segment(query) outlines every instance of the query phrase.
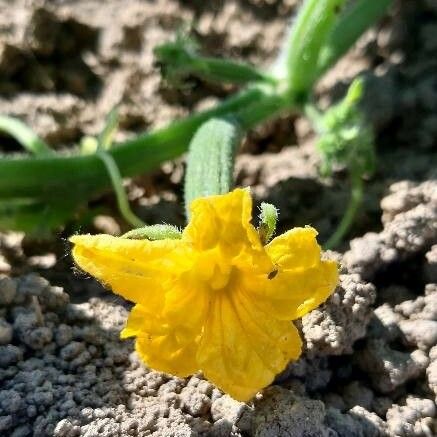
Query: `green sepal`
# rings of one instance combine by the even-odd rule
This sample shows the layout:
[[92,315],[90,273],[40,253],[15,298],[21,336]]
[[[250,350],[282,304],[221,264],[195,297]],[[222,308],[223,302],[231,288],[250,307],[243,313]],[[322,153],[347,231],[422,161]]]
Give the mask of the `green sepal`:
[[122,238],[135,239],[141,240],[144,239],[155,241],[153,240],[174,239],[180,239],[182,235],[181,231],[175,226],[164,224],[155,224],[157,225],[152,225],[134,229],[126,233],[121,236]]
[[278,215],[278,209],[273,205],[268,203],[262,202],[260,208],[260,213],[259,217],[260,221],[258,229],[257,228],[262,244],[264,245],[268,243],[274,234],[276,230]]

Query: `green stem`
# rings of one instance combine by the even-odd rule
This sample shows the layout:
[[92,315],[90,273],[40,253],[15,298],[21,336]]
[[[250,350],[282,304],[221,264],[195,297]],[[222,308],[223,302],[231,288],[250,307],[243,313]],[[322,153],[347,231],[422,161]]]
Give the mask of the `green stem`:
[[312,103],[307,103],[309,104],[305,105],[304,110],[306,116],[310,121],[315,132],[319,135],[323,135],[325,131],[325,127],[323,121],[323,116],[319,111],[317,107]]
[[278,81],[275,78],[265,73],[258,70],[254,67],[248,64],[233,61],[225,59],[199,56],[190,63],[181,67],[183,75],[194,75],[206,80],[222,83],[245,84],[253,82],[264,82],[274,84]]
[[145,223],[134,214],[131,209],[129,203],[126,193],[123,187],[123,182],[122,177],[118,168],[112,156],[105,151],[101,150],[97,152],[97,156],[101,159],[105,166],[109,174],[116,197],[119,210],[125,220],[135,228],[138,227],[145,226]]
[[352,175],[351,178],[351,196],[346,210],[337,228],[333,234],[328,240],[324,246],[325,249],[332,249],[338,246],[348,232],[362,203],[364,191],[364,184],[361,177]]
[[320,76],[340,59],[354,44],[363,33],[368,28],[378,21],[386,12],[388,8],[393,2],[393,0],[356,0],[340,17],[340,18],[333,28],[324,46],[321,51],[318,63],[317,76]]
[[19,142],[21,146],[31,153],[37,156],[45,156],[53,154],[53,152],[45,142],[41,139],[30,129],[23,123],[19,120],[15,118],[0,115],[0,131],[2,131],[13,137],[15,140]]
[[97,140],[98,148],[102,150],[109,150],[112,146],[113,142],[113,138],[117,130],[119,123],[118,109],[115,106],[109,113],[107,117],[105,125]]
[[307,0],[300,11],[292,30],[287,45],[287,55],[286,60],[288,71],[288,82],[290,90],[295,93],[304,94],[309,92],[318,76],[317,71],[314,67],[317,63],[319,56],[320,50],[337,19],[346,0]]
[[175,41],[162,44],[154,48],[154,54],[162,67],[164,75],[170,83],[173,82],[177,85],[180,79],[184,79],[190,76],[196,76],[209,81],[224,82],[239,84],[245,84],[257,82],[262,83],[276,84],[277,80],[268,74],[247,63],[227,59],[198,55],[197,48],[197,44],[187,35],[179,34]]
[[[348,49],[364,30],[380,17],[391,0],[359,0],[337,22],[332,31],[332,20],[337,11],[334,5],[342,4],[344,0],[307,0],[288,41],[285,45],[288,71],[292,78],[292,86],[288,86],[283,75],[278,83],[271,85],[260,79],[260,85],[248,88],[221,103],[211,110],[192,115],[183,120],[174,122],[165,128],[116,145],[108,151],[119,171],[120,177],[131,176],[150,170],[165,161],[175,158],[185,151],[193,134],[202,123],[213,117],[235,116],[244,131],[284,111],[296,110],[302,102],[301,97],[307,95],[314,81]],[[35,157],[0,156],[0,201],[7,202],[12,199],[23,198],[46,204],[59,205],[67,199],[71,205],[82,204],[111,186],[111,178],[102,159],[95,154],[85,155],[66,153],[54,153],[31,132],[6,126],[7,130],[19,140]],[[330,5],[327,14],[321,9],[321,4]],[[220,64],[224,74],[229,65]],[[320,46],[322,39],[324,52],[320,55]],[[315,68],[317,58],[319,69]]]
[[[74,186],[76,192],[85,194],[88,198],[111,186],[106,169],[102,162],[95,154],[89,155],[77,155],[57,154],[49,157],[39,158],[8,156],[0,158],[0,198],[27,197],[39,196],[49,198],[65,197],[65,187]],[[226,100],[213,109],[192,115],[182,120],[173,122],[167,127],[148,134],[141,135],[136,138],[114,146],[108,152],[114,159],[123,177],[132,176],[152,169],[164,161],[173,159],[185,151],[193,134],[200,124],[212,117],[230,115],[250,106],[254,106],[254,112],[258,106],[263,107],[265,100],[271,100],[271,93],[256,87],[245,90],[238,94]],[[247,129],[253,126],[253,121],[249,120],[250,114],[242,114],[239,121]],[[266,118],[274,116],[274,113],[265,114]]]
[[274,94],[266,95],[261,99],[238,110],[233,115],[238,121],[241,127],[246,130],[284,112],[284,111],[293,112],[298,110],[298,105],[294,97],[290,95],[279,94]]
[[[248,129],[260,122],[276,115],[278,111],[296,108],[296,103],[293,97],[287,97],[284,92],[267,92],[259,87],[251,87],[217,105],[214,109],[192,115],[183,120],[177,121],[163,129],[143,135],[115,146],[109,152],[114,159],[123,177],[135,175],[150,170],[166,160],[173,159],[185,151],[194,132],[204,121],[212,117],[223,116],[238,113],[238,119],[244,129]],[[38,196],[42,198],[63,198],[65,194],[65,187],[74,186],[77,193],[83,193],[89,198],[110,186],[110,180],[102,162],[96,155],[56,155],[34,158],[13,156],[0,158],[0,198],[29,197]],[[381,0],[377,2],[371,2],[367,0],[358,0],[358,6],[349,11],[349,16],[354,16],[364,7],[363,17],[359,21],[359,27],[353,28],[354,24],[344,17],[337,23],[326,47],[330,54],[320,66],[319,74],[333,64],[336,60],[355,40],[363,32],[365,27],[373,23],[372,19],[378,18],[386,8],[391,0]],[[293,42],[304,31],[300,28],[293,33]],[[315,0],[309,0],[306,4],[316,6]],[[373,14],[368,13],[372,9]]]

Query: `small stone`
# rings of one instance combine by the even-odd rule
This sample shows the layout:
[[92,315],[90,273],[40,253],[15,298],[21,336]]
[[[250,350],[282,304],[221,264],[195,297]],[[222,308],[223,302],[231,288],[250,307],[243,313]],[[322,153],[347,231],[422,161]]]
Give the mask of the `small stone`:
[[437,321],[429,320],[422,320],[403,320],[399,322],[399,327],[405,337],[407,344],[415,346],[423,350],[427,350],[437,344]]
[[93,225],[97,228],[95,229],[101,233],[111,235],[120,235],[121,231],[120,226],[113,217],[106,215],[96,215],[93,221]]
[[66,345],[72,340],[73,336],[73,332],[72,328],[68,325],[64,324],[60,324],[57,328],[55,332],[55,341],[57,345],[62,347]]
[[73,341],[61,349],[60,355],[62,359],[69,361],[73,360],[75,358],[82,352],[85,350],[85,344],[81,342]]
[[22,360],[23,356],[23,351],[18,347],[10,344],[5,346],[0,346],[0,368],[7,368],[12,365],[17,363]]
[[66,419],[64,419],[59,422],[58,423],[55,428],[53,433],[54,437],[76,437],[80,435],[80,426],[74,425],[72,424],[70,420]]
[[17,285],[16,281],[8,277],[4,276],[5,277],[0,277],[0,307],[10,305],[13,301],[15,297],[17,290]]
[[37,274],[31,273],[20,278],[18,282],[18,286],[17,290],[20,294],[28,296],[29,295],[38,296],[42,295],[43,291],[50,285],[46,279],[41,276]]
[[324,404],[320,401],[297,397],[290,391],[277,386],[273,386],[264,390],[264,395],[262,399],[256,402],[251,435],[258,437],[300,437],[305,435],[322,437],[328,434],[328,430],[324,423],[325,415],[325,411]]
[[18,412],[23,406],[23,400],[18,392],[14,390],[2,390],[0,393],[0,404],[3,410],[8,414],[13,414]]
[[195,417],[197,416],[201,416],[207,413],[211,406],[211,399],[204,394],[199,392],[196,388],[190,387],[185,387],[181,392],[180,397],[182,404],[182,408],[186,410],[189,414]]
[[35,329],[31,334],[26,342],[27,345],[36,350],[42,349],[46,345],[50,343],[53,337],[53,334],[51,329],[47,327],[41,327]]
[[394,405],[387,411],[387,423],[390,434],[402,437],[425,435],[432,435],[431,429],[432,425],[432,419],[435,415],[435,405],[431,400],[412,397],[408,397],[404,406]]
[[241,414],[244,409],[246,408],[246,404],[235,400],[228,395],[224,395],[211,403],[211,412],[212,418],[215,422],[221,419],[226,419],[230,423],[234,423]]
[[11,432],[10,437],[27,437],[31,435],[33,430],[32,429],[29,425],[23,425],[16,427],[12,433]]
[[374,310],[374,314],[370,322],[369,327],[368,333],[369,337],[376,338],[384,338],[389,342],[394,340],[398,338],[401,333],[399,329],[399,323],[402,317],[397,313],[394,310],[388,303],[384,303],[384,304],[378,307]]
[[382,393],[387,393],[392,391],[409,380],[418,377],[426,368],[429,361],[424,352],[420,350],[416,350],[411,353],[406,353],[391,349],[382,339],[368,340],[365,349],[357,354],[356,361],[359,367],[370,374],[373,386]]
[[13,333],[13,329],[11,325],[4,319],[0,317],[0,345],[5,345],[10,343],[12,339]]
[[362,384],[357,381],[354,381],[346,386],[344,389],[343,394],[344,401],[347,409],[351,409],[357,406],[370,410],[374,397],[373,392],[368,388]]
[[11,415],[8,415],[4,416],[0,416],[0,432],[5,432],[9,430],[13,425],[13,419]]
[[69,294],[65,293],[62,287],[52,286],[49,285],[44,289],[40,298],[42,303],[46,309],[54,311],[58,310],[64,307],[69,301]]

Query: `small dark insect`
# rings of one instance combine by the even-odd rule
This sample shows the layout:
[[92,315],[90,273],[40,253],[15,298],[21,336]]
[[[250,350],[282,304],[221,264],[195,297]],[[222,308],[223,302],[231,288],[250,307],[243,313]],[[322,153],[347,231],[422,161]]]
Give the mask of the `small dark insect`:
[[276,269],[272,271],[268,274],[268,279],[273,280],[271,279],[275,278],[278,273],[278,270]]

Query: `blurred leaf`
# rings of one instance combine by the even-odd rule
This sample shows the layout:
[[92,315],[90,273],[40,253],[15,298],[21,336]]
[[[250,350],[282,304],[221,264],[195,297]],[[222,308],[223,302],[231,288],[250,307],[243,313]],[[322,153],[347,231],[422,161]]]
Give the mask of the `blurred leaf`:
[[12,117],[0,115],[0,130],[6,133],[12,137],[24,148],[35,155],[49,155],[54,153],[46,143],[41,139],[27,126],[19,119]]

